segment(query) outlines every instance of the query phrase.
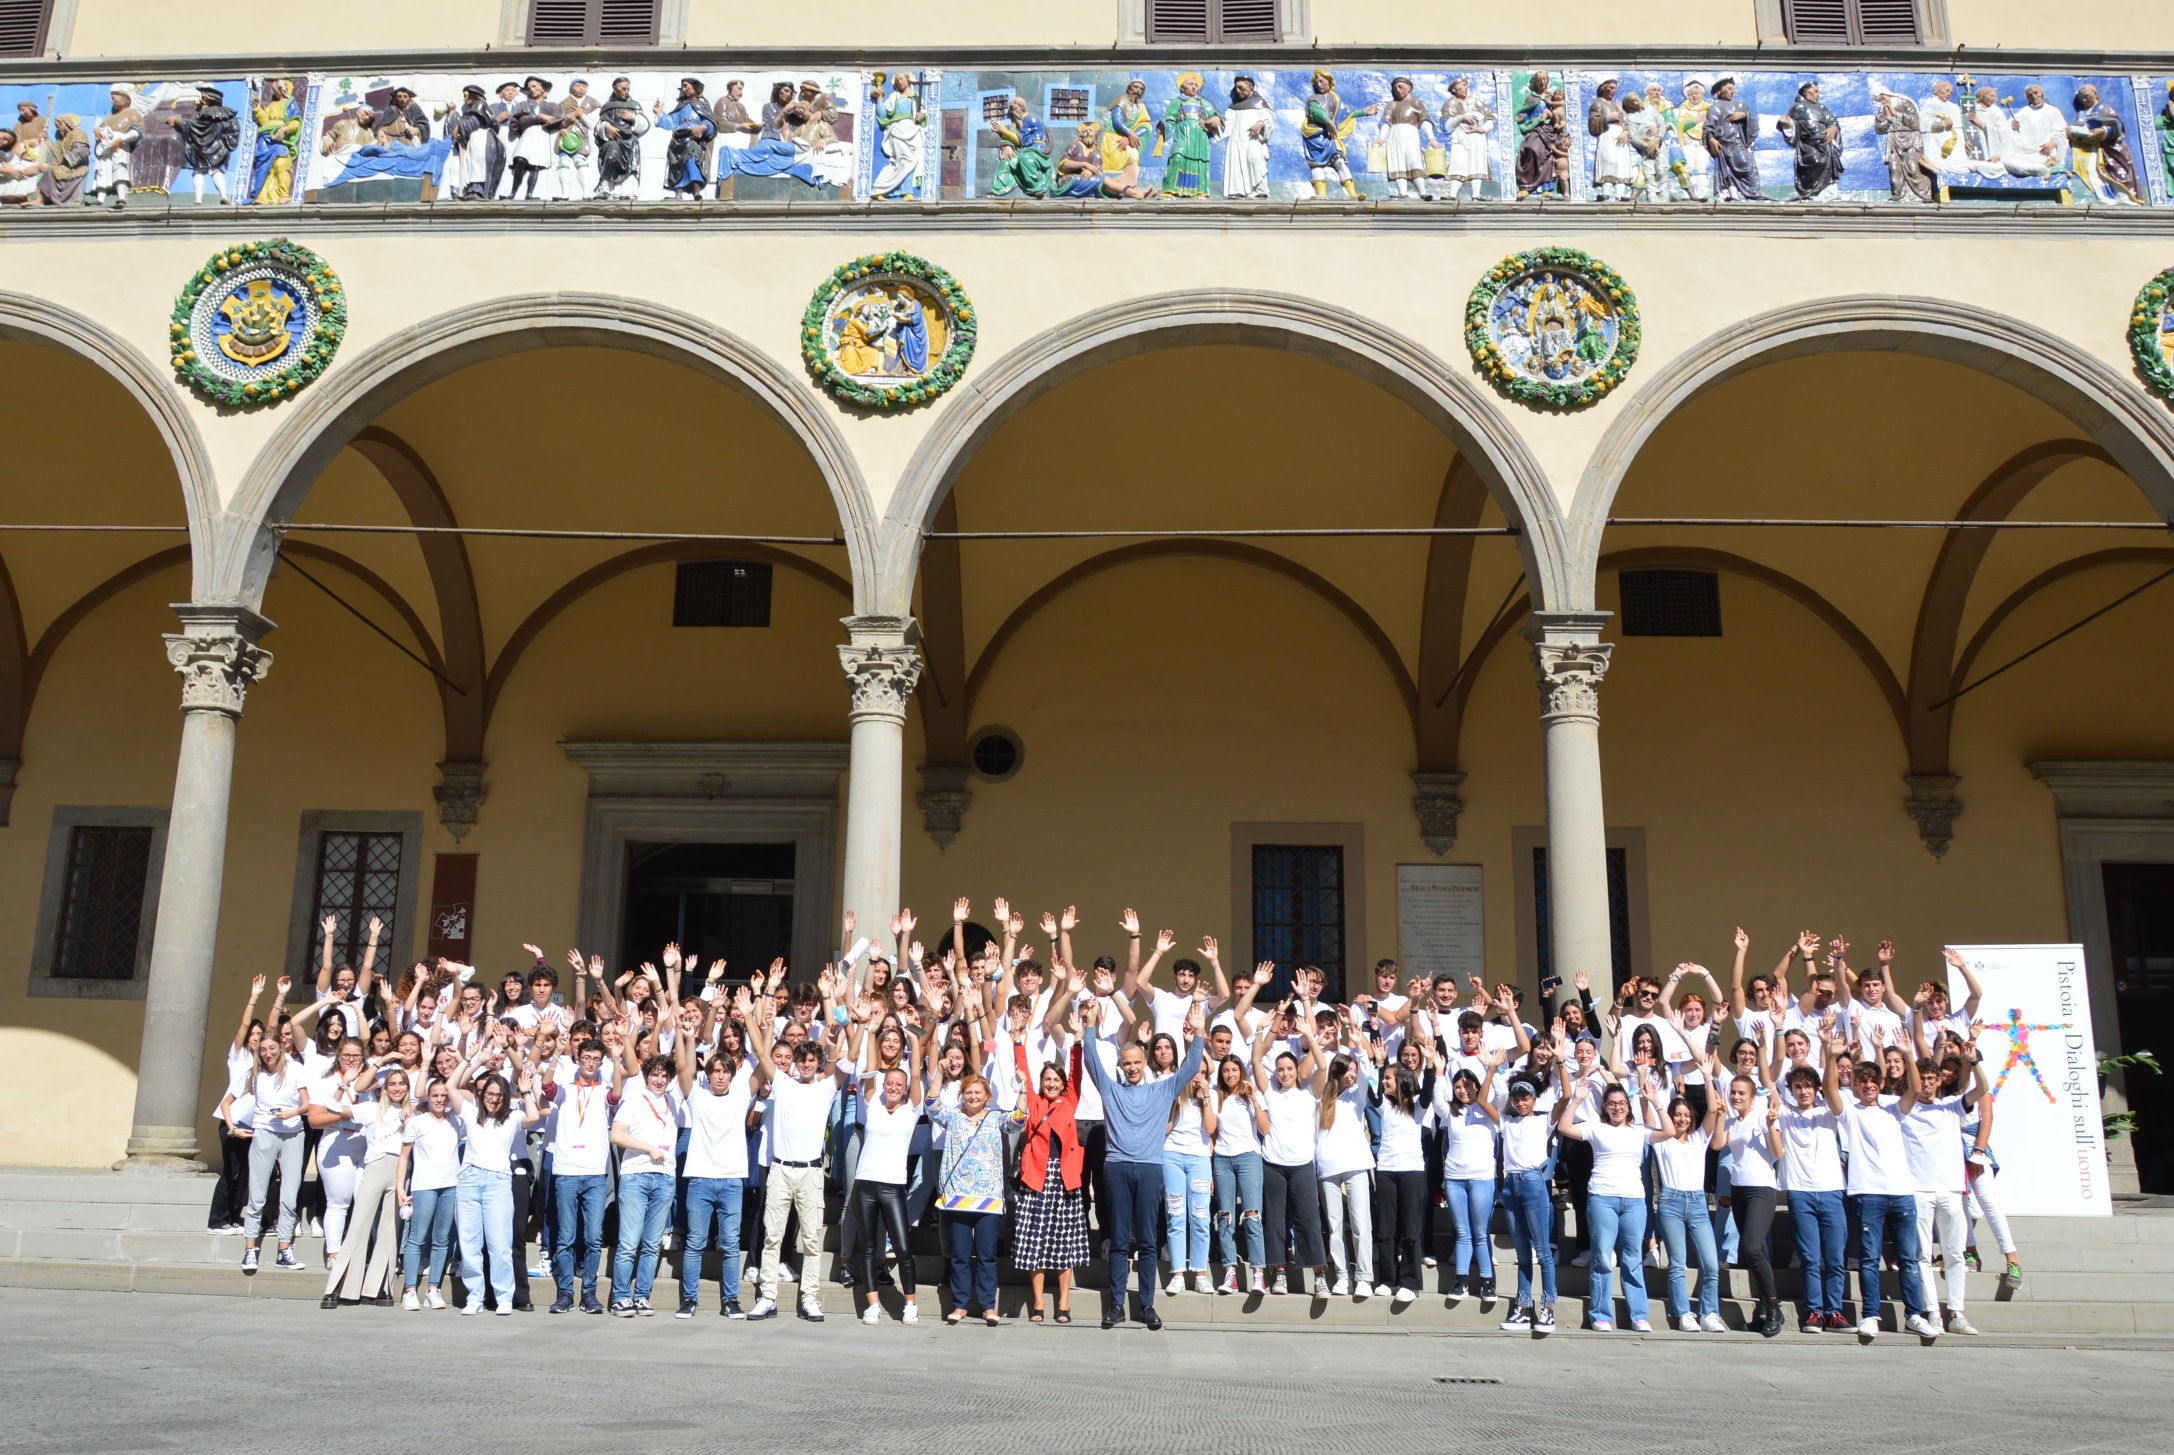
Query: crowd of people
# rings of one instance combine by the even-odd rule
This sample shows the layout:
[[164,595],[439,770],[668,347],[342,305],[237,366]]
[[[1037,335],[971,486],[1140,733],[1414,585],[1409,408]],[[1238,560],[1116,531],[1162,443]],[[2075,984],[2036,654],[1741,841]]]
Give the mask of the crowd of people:
[[1587,1279],[1586,1327],[1635,1329],[1652,1328],[1651,1273],[1673,1329],[1719,1334],[1723,1269],[1742,1266],[1754,1299],[1745,1327],[1773,1338],[1788,1322],[1775,1274],[1774,1217],[1785,1198],[1802,1278],[1799,1330],[1880,1333],[1883,1266],[1897,1271],[1900,1326],[1924,1339],[1974,1332],[1965,1307],[1979,1213],[1992,1229],[2012,1288],[2022,1267],[1999,1207],[1991,1099],[1976,1048],[1979,991],[1960,955],[1946,954],[1969,994],[1958,1008],[1940,976],[1903,999],[1888,942],[1858,971],[1844,941],[1806,932],[1749,981],[1741,927],[1727,989],[1699,964],[1627,980],[1599,1007],[1583,972],[1531,1021],[1520,988],[1375,964],[1371,989],[1332,1002],[1318,966],[1225,968],[1212,936],[1182,959],[1168,930],[1146,950],[1135,913],[1122,915],[1123,955],[1075,961],[1076,910],[1039,916],[1041,939],[999,898],[996,937],[968,952],[969,901],[956,901],[941,954],[924,948],[910,910],[893,919],[887,956],[846,917],[840,958],[796,983],[781,960],[743,980],[670,944],[659,961],[617,973],[573,950],[565,980],[531,944],[529,968],[489,985],[466,964],[415,965],[395,981],[374,973],[381,927],[373,920],[360,967],[334,966],[330,920],[312,1001],[289,1013],[290,980],[254,981],[232,1045],[213,1230],[243,1235],[242,1271],[254,1275],[268,1231],[277,1269],[302,1269],[294,1244],[303,1217],[321,1225],[327,1276],[322,1305],[442,1309],[456,1268],[463,1314],[530,1310],[530,1279],[550,1278],[550,1312],[649,1316],[668,1252],[678,1254],[676,1316],[696,1317],[707,1279],[724,1318],[771,1319],[794,1282],[800,1318],[821,1321],[824,1228],[837,1223],[835,1272],[865,1322],[919,1318],[914,1232],[936,1217],[946,1274],[942,1320],[999,1322],[999,1259],[1028,1278],[1027,1322],[1072,1323],[1075,1286],[1100,1255],[1100,1324],[1161,1326],[1157,1294],[1415,1301],[1434,1267],[1450,1301],[1501,1302],[1492,1231],[1499,1210],[1516,1252],[1503,1331],[1542,1337],[1555,1329],[1559,1249]]

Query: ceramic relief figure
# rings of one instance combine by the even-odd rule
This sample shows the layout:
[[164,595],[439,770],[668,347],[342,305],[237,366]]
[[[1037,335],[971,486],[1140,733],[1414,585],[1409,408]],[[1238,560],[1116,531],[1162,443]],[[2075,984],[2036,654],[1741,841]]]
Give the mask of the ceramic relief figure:
[[452,150],[447,174],[450,193],[459,201],[489,201],[504,167],[504,149],[486,93],[480,84],[464,86],[460,107],[443,121],[445,137]]
[[1380,108],[1371,106],[1357,112],[1349,112],[1335,90],[1335,76],[1324,69],[1313,72],[1301,133],[1301,144],[1316,198],[1326,198],[1330,181],[1339,181],[1347,196],[1356,200],[1360,196],[1346,156],[1346,143],[1361,117],[1375,114]]
[[880,136],[879,148],[885,163],[874,179],[871,189],[875,199],[912,195],[921,160],[923,129],[927,118],[912,73],[901,71],[892,76],[889,91],[875,99],[875,120]]
[[640,138],[652,128],[649,117],[632,94],[630,77],[615,77],[608,97],[600,104],[594,121],[598,153],[598,197],[634,196],[638,190],[641,155]]
[[665,187],[670,194],[698,200],[709,185],[717,126],[704,92],[704,83],[695,77],[682,77],[674,106],[668,111],[660,98],[651,107],[658,127],[668,131],[671,139],[666,155]]
[[584,78],[570,80],[566,95],[559,104],[559,119],[552,129],[551,172],[546,184],[546,196],[563,200],[576,200],[588,197],[596,186],[596,150],[593,133],[593,118],[600,105]]
[[1006,118],[990,125],[1000,144],[999,163],[990,193],[993,198],[1020,196],[1040,198],[1049,196],[1056,175],[1046,128],[1040,119],[1032,115],[1025,97],[1014,95],[1009,102]]
[[1073,140],[1057,160],[1050,195],[1054,199],[1079,198],[1098,198],[1104,195],[1104,168],[1101,145],[1102,126],[1093,120],[1079,123]]
[[240,116],[225,103],[224,92],[214,86],[200,86],[193,111],[186,117],[169,113],[164,120],[179,133],[183,166],[193,173],[195,202],[202,204],[206,178],[212,181],[222,201],[231,202],[225,170],[240,140]]
[[302,108],[294,79],[279,76],[266,82],[252,111],[257,130],[248,200],[257,205],[274,205],[293,201],[299,141],[302,129]]
[[1520,200],[1534,196],[1565,198],[1568,194],[1570,139],[1565,123],[1566,98],[1561,88],[1551,86],[1549,73],[1539,70],[1532,75],[1514,118],[1521,139],[1516,162],[1516,194]]
[[507,198],[535,200],[537,182],[552,168],[558,126],[562,116],[560,103],[550,98],[553,83],[532,74],[523,81],[520,94],[511,106],[505,123],[512,175]]
[[111,92],[112,111],[98,122],[93,132],[93,157],[89,191],[91,201],[110,195],[117,205],[125,205],[133,175],[133,156],[143,134],[143,121],[132,90],[117,85]]
[[2114,107],[2103,102],[2095,85],[2080,85],[2073,99],[2074,121],[2069,130],[2074,170],[2092,200],[2103,203],[2141,204],[2141,179],[2127,141],[2125,124]]
[[1392,78],[1390,99],[1379,111],[1385,169],[1394,196],[1432,198],[1426,170],[1426,149],[1436,143],[1432,119],[1426,105],[1415,98],[1412,78],[1400,75]]
[[1776,120],[1776,128],[1795,149],[1795,201],[1829,200],[1838,190],[1843,168],[1839,121],[1821,100],[1821,88],[1816,80],[1803,82],[1787,115]]
[[1446,151],[1444,179],[1447,200],[1456,200],[1468,184],[1475,200],[1482,197],[1484,184],[1492,178],[1493,170],[1489,150],[1490,137],[1498,122],[1494,110],[1472,96],[1470,79],[1459,76],[1450,82],[1449,95],[1440,108],[1438,133]]
[[[1636,196],[1640,201],[1663,202],[1674,200],[1679,194],[1671,171],[1672,127],[1665,107],[1660,104],[1648,104],[1648,98],[1636,92],[1625,92],[1622,99],[1626,133],[1635,159],[1637,182]],[[1652,88],[1657,103],[1659,89]]]
[[2164,102],[2155,121],[2168,198],[2174,199],[2174,79],[2166,82]]
[[1163,195],[1175,197],[1207,197],[1209,192],[1212,159],[1211,144],[1222,132],[1222,119],[1212,104],[1202,95],[1205,79],[1198,71],[1186,71],[1177,77],[1178,94],[1166,104],[1161,124],[1168,151],[1163,187]]
[[1717,78],[1705,120],[1706,147],[1715,164],[1716,198],[1723,201],[1765,201],[1754,152],[1758,127],[1757,113],[1748,100],[1738,96],[1738,79],[1731,73]]
[[1593,141],[1593,174],[1594,196],[1601,201],[1630,201],[1638,186],[1638,166],[1628,133],[1626,111],[1617,98],[1619,79],[1608,73],[1597,78],[1594,98],[1588,109],[1587,130]]
[[1135,151],[1143,159],[1150,155],[1161,155],[1163,149],[1158,127],[1151,110],[1145,101],[1146,81],[1136,77],[1129,80],[1121,97],[1108,108],[1106,129],[1125,132],[1132,137]]
[[1915,102],[1885,87],[1875,87],[1874,132],[1884,138],[1892,201],[1934,202],[1936,195],[1936,173],[1925,163],[1922,119]]
[[1233,79],[1228,107],[1224,116],[1223,134],[1226,141],[1222,195],[1227,198],[1269,198],[1269,139],[1274,127],[1275,111],[1260,93],[1254,77],[1242,73]]

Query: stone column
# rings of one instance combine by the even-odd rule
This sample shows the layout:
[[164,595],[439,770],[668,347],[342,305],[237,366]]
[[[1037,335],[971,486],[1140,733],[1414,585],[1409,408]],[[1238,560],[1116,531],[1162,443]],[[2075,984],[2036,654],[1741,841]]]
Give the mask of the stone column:
[[922,670],[917,624],[909,617],[862,616],[843,619],[852,641],[837,648],[850,693],[851,744],[845,839],[843,907],[856,912],[860,930],[887,948],[888,923],[899,907],[899,864],[903,802],[903,738],[908,702]]
[[183,631],[165,636],[167,658],[182,677],[183,729],[171,810],[147,990],[138,1082],[131,1133],[121,1171],[198,1171],[197,1123],[215,951],[236,731],[248,687],[267,673],[272,655],[257,644],[272,624],[243,606],[177,605]]
[[1612,645],[1598,640],[1608,612],[1535,612],[1523,631],[1532,646],[1542,700],[1545,743],[1549,910],[1553,969],[1567,981],[1582,969],[1598,988],[1612,990],[1614,983],[1606,853],[1606,837],[1598,740],[1597,690],[1609,664]]

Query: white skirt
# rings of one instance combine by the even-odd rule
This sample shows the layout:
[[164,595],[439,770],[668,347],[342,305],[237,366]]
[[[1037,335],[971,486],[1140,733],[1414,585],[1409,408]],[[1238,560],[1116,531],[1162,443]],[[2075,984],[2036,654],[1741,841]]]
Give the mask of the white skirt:
[[1389,126],[1385,140],[1386,172],[1391,179],[1421,179],[1424,175],[1424,158],[1420,129],[1414,124],[1400,123]]

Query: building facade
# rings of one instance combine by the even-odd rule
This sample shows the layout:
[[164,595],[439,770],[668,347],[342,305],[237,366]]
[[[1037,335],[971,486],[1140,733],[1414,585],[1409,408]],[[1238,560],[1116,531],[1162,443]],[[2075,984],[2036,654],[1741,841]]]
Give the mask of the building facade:
[[1545,989],[1697,960],[1724,974],[1738,923],[1763,971],[1802,928],[1896,942],[1904,984],[1936,976],[1943,943],[2084,942],[2100,1046],[2174,1050],[2174,695],[2160,630],[2174,625],[2174,344],[2174,56],[2153,5],[2060,13],[2003,0],[1701,0],[1595,15],[1315,0],[829,6],[812,15],[724,0],[391,0],[354,15],[242,0],[213,23],[139,0],[2,3],[0,356],[14,385],[0,550],[0,1082],[24,1111],[0,1132],[0,1162],[85,1166],[197,1156],[250,976],[312,973],[329,914],[342,961],[377,915],[393,972],[426,955],[525,969],[524,941],[638,961],[667,938],[808,975],[834,947],[841,908],[878,927],[902,904],[1080,908],[1093,942],[1129,907],[1240,962],[1313,959],[1354,978],[1381,956]]

